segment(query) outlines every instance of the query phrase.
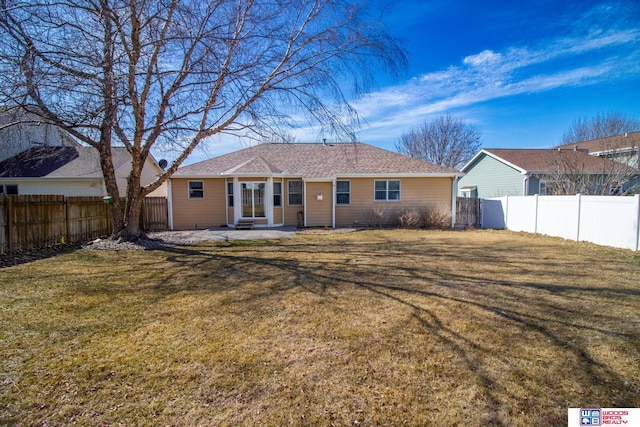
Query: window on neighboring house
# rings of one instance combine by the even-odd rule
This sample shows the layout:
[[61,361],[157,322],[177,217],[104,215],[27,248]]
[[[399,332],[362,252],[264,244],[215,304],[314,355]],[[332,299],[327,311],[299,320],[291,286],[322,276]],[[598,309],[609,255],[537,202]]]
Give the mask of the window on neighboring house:
[[188,184],[189,195],[189,199],[203,199],[204,197],[204,190],[203,181],[189,181]]
[[282,205],[282,183],[280,182],[274,182],[273,185],[273,203],[274,207],[281,207]]
[[336,205],[350,205],[350,181],[336,181]]
[[234,187],[233,182],[228,182],[227,185],[227,206],[229,207],[233,207],[234,205]]
[[302,189],[302,180],[298,181],[288,181],[288,205],[302,205],[303,198]]
[[376,180],[374,184],[375,188],[375,192],[374,201],[400,201],[400,180]]
[[0,185],[0,193],[4,193],[10,195],[18,195],[18,185]]
[[539,190],[538,194],[541,195],[549,195],[553,194],[553,192],[550,186],[548,181],[541,180],[539,183]]

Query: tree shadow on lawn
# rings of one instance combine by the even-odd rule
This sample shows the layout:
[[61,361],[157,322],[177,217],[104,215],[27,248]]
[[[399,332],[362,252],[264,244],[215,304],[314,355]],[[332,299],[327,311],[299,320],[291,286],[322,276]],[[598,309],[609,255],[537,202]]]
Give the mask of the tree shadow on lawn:
[[[313,244],[257,244],[253,248],[239,247],[237,253],[194,247],[177,247],[164,249],[168,261],[182,266],[175,274],[190,274],[203,279],[199,282],[186,280],[196,287],[189,290],[206,292],[236,286],[243,290],[247,282],[258,280],[266,285],[259,289],[253,288],[233,301],[238,304],[259,303],[261,299],[300,288],[320,297],[340,298],[341,289],[357,288],[409,310],[410,316],[421,324],[425,332],[436,339],[462,362],[467,372],[475,377],[487,399],[484,421],[495,425],[510,425],[517,412],[537,412],[537,421],[551,425],[566,422],[566,408],[583,406],[622,407],[638,407],[638,378],[625,378],[617,368],[600,359],[597,348],[605,340],[619,351],[631,355],[640,353],[637,312],[628,312],[638,305],[639,289],[608,286],[586,286],[527,280],[521,282],[474,274],[454,273],[438,267],[435,258],[446,264],[454,257],[470,261],[479,255],[476,251],[429,246],[429,250],[435,254],[424,260],[434,263],[431,267],[404,264],[407,257],[424,257],[425,253],[415,248],[409,250],[393,246],[391,242],[360,244],[345,253],[339,245]],[[162,294],[185,291],[183,280],[168,277],[155,288]],[[489,263],[509,264],[521,274],[528,268],[495,254],[484,254]],[[518,388],[530,396],[519,396],[505,376],[516,372],[523,376]],[[386,261],[383,267],[370,262],[375,251],[381,251]],[[459,323],[466,315],[475,327],[460,328]],[[482,338],[498,336],[498,344],[486,343]],[[544,365],[531,372],[521,366],[532,364]],[[576,274],[575,283],[590,273],[586,271]],[[550,393],[541,400],[534,396],[542,390]],[[554,407],[539,407],[544,402]],[[239,275],[229,283],[221,282]],[[608,308],[623,307],[619,312]]]

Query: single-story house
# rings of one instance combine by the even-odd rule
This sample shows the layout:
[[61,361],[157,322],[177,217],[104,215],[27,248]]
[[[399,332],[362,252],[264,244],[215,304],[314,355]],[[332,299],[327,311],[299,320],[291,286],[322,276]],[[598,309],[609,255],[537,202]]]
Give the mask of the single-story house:
[[576,173],[588,175],[596,184],[601,176],[608,171],[621,168],[610,160],[589,155],[586,151],[572,149],[568,150],[548,149],[482,149],[461,170],[466,174],[460,179],[458,187],[458,195],[462,197],[479,198],[485,198],[507,196],[520,196],[553,194],[554,182],[562,178],[562,173]]
[[[99,153],[95,148],[77,145],[73,146],[50,146],[46,145],[32,147],[0,162],[0,193],[27,195],[48,195],[52,194],[70,196],[107,196],[100,164]],[[112,152],[116,177],[121,197],[126,196],[126,180],[131,170],[131,158],[125,147],[113,147]],[[153,158],[149,157],[143,170],[142,183],[147,184],[153,182],[162,171]],[[167,197],[167,187],[166,183],[149,195],[163,197]]]
[[462,174],[458,171],[361,143],[265,143],[180,168],[170,179],[169,197],[170,229],[193,229],[223,226],[234,227],[241,222],[248,221],[257,227],[287,226],[328,227],[342,227],[371,224],[372,217],[379,217],[386,213],[409,209],[426,209],[437,206],[455,217],[455,183]]

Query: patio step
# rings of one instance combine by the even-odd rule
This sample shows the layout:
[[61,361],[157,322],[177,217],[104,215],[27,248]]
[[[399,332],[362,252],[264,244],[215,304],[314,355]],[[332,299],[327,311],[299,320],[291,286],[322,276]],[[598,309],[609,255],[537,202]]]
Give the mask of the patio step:
[[253,229],[254,225],[254,221],[249,219],[241,219],[236,223],[235,228],[237,230],[249,230]]

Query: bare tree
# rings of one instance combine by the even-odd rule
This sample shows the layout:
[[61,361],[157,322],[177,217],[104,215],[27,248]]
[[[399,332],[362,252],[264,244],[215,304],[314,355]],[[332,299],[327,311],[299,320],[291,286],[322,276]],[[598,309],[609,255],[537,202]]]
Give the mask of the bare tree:
[[460,169],[474,156],[481,146],[481,133],[477,128],[447,114],[439,117],[429,122],[424,122],[418,127],[402,135],[396,143],[396,151],[409,156],[422,159],[440,165]]
[[599,139],[636,131],[640,130],[640,121],[637,119],[622,113],[610,113],[602,114],[595,115],[597,116],[576,119],[565,132],[562,137],[562,144],[564,145]]
[[562,153],[572,148],[578,151],[584,150],[589,153],[589,157],[558,154],[556,160],[556,170],[551,179],[554,194],[591,194],[595,195],[628,194],[638,191],[638,177],[640,170],[640,160],[638,152],[638,139],[640,127],[640,120],[621,113],[608,113],[575,120],[563,135],[562,139],[563,145],[559,147],[558,153]]
[[[142,234],[138,224],[144,196],[160,186],[204,139],[219,134],[230,133],[258,138],[286,129],[291,120],[287,113],[304,113],[311,120],[338,134],[350,134],[357,121],[357,114],[348,103],[343,88],[350,81],[356,91],[366,89],[381,66],[394,73],[406,66],[404,52],[386,31],[384,23],[367,3],[342,0],[87,0],[30,1],[0,0],[0,103],[25,107],[34,103],[44,121],[54,124],[99,151],[107,190],[112,195],[119,195],[111,155],[111,147],[119,145],[126,147],[132,159],[132,171],[128,178],[125,207],[116,196],[111,209],[115,233],[124,239],[134,239]],[[153,183],[143,186],[140,180],[142,168],[151,150],[169,146],[177,151],[177,157]]]
[[632,185],[627,185],[637,176],[637,170],[624,163],[614,161],[604,157],[591,156],[586,151],[576,150],[557,149],[550,152],[552,168],[549,172],[539,175],[545,187],[544,194],[555,195],[573,195],[577,194],[590,195],[625,195],[634,190]]

